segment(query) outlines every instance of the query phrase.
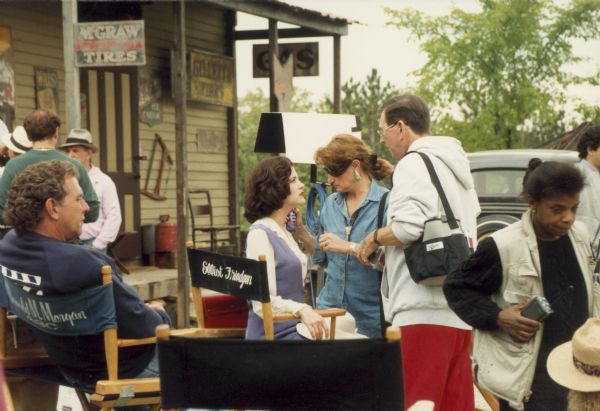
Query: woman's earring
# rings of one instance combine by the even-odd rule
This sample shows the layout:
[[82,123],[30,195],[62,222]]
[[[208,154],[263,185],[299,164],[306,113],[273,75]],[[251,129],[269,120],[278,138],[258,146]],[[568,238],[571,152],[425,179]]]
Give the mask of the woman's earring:
[[361,176],[355,168],[354,171],[354,177],[356,181],[360,181],[362,177]]

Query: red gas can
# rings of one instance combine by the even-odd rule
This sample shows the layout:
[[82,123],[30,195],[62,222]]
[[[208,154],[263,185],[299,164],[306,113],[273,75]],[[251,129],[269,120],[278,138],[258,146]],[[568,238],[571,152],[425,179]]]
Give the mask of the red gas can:
[[175,251],[177,247],[177,225],[169,221],[170,215],[161,215],[159,218],[161,222],[156,225],[155,232],[155,244],[157,252],[168,252]]

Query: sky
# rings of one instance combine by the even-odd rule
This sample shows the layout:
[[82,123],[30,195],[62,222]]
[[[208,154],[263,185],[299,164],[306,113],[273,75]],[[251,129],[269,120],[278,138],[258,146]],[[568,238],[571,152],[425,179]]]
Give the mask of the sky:
[[[361,23],[350,24],[348,36],[341,36],[341,68],[342,84],[352,78],[358,81],[363,81],[373,68],[377,69],[384,82],[388,81],[401,90],[415,84],[415,79],[410,76],[410,72],[419,69],[426,61],[426,56],[420,52],[418,40],[410,38],[408,31],[385,25],[389,19],[384,12],[384,7],[399,9],[407,7],[420,10],[431,16],[447,14],[454,6],[473,13],[480,10],[479,2],[475,0],[423,0],[415,1],[399,0],[285,0],[298,6],[328,13],[351,20],[357,20]],[[324,94],[331,96],[333,92],[333,40],[329,37],[324,38],[294,39],[283,39],[279,42],[292,42],[319,41],[319,54],[320,64],[318,77],[297,77],[293,79],[294,87],[310,91],[319,101]],[[268,94],[268,79],[252,79],[252,43],[268,43],[264,41],[238,41],[236,48],[237,58],[238,96],[242,96],[248,91],[260,88]],[[575,53],[592,58],[590,62],[573,67],[574,73],[583,74],[600,70],[600,41],[574,44]],[[569,95],[578,97],[590,104],[600,105],[600,88],[574,87],[568,90]],[[238,13],[238,30],[251,29],[268,29],[268,23],[265,19]],[[280,23],[279,27],[290,27]]]

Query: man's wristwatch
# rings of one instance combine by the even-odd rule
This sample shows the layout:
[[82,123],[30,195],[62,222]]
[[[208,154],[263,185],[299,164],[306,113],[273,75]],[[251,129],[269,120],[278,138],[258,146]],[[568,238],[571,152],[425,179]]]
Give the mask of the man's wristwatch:
[[379,241],[377,237],[378,235],[378,229],[375,229],[373,233],[373,240],[376,245],[381,246],[382,246],[381,242]]

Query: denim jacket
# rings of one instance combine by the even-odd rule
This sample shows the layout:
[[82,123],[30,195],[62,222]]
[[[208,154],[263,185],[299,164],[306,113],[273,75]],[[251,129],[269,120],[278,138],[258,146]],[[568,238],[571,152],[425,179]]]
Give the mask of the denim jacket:
[[[369,192],[352,216],[348,216],[345,193],[335,193],[328,196],[321,209],[317,225],[319,232],[314,233],[317,244],[317,248],[312,256],[313,262],[326,268],[326,279],[325,284],[318,297],[317,304],[318,308],[327,308],[340,307],[345,308],[355,317],[358,332],[371,337],[377,337],[381,335],[380,324],[380,284],[378,271],[359,262],[355,257],[345,254],[329,252],[325,253],[321,252],[318,243],[318,236],[325,232],[329,232],[349,241],[359,243],[369,233],[377,228],[377,216],[381,197],[388,189],[379,185],[373,179]],[[384,226],[386,221],[387,203],[384,210]],[[347,238],[346,226],[349,230]]]

